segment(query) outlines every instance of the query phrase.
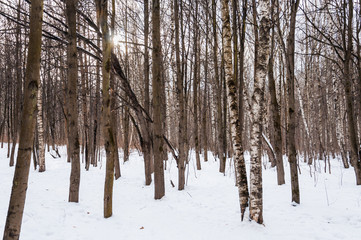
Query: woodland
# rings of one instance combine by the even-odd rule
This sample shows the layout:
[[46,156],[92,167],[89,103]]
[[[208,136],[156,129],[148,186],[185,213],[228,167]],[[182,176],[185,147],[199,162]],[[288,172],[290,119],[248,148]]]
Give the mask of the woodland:
[[[68,186],[67,202],[82,204],[81,173],[99,169],[103,172],[103,218],[113,218],[113,206],[123,203],[113,201],[113,190],[116,183],[123,181],[123,169],[136,152],[140,157],[142,185],[151,187],[154,195],[148,201],[165,199],[168,182],[180,192],[187,190],[189,169],[200,174],[210,161],[217,166],[213,170],[224,177],[228,174],[234,176],[233,186],[237,191],[239,222],[246,220],[267,227],[264,212],[264,172],[268,166],[276,173],[266,181],[272,181],[279,187],[287,186],[288,201],[295,208],[302,206],[302,183],[299,179],[301,174],[313,176],[315,169],[332,177],[335,164],[353,178],[348,184],[360,195],[361,175],[361,41],[361,0],[110,0],[0,0],[0,129],[1,159],[12,172],[12,182],[6,216],[3,240],[20,239],[30,172],[37,171],[40,177],[48,171],[47,166],[60,158],[69,166],[68,181],[61,183]],[[176,168],[176,181],[169,180],[166,174],[168,168]]]

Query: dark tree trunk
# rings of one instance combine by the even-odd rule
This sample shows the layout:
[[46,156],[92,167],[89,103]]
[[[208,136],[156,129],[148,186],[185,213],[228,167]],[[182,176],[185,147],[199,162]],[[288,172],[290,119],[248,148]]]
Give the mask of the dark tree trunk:
[[161,101],[162,79],[161,69],[162,57],[161,45],[160,32],[160,0],[152,0],[152,21],[153,25],[152,32],[152,40],[153,44],[152,55],[153,62],[152,67],[152,75],[153,97],[153,105],[154,127],[154,148],[153,152],[154,156],[154,175],[155,195],[155,199],[160,199],[165,195],[164,178],[163,153],[163,134],[162,111]]
[[70,149],[71,171],[70,179],[69,198],[69,202],[79,202],[80,169],[80,150],[79,146],[78,123],[77,83],[78,69],[77,59],[76,22],[76,10],[77,0],[66,0],[66,15],[69,28],[68,38],[67,53],[68,74],[67,77],[68,82],[67,85],[67,103],[68,105],[67,110],[68,132],[68,136]]

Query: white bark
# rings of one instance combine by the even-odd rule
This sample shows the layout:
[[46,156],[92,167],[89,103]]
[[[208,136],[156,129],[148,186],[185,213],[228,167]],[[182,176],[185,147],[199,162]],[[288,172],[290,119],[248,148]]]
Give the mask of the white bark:
[[37,110],[38,108],[37,121],[38,138],[39,144],[39,172],[44,172],[45,170],[45,153],[44,134],[43,121],[43,117],[42,104],[43,106],[42,99],[42,84],[40,79],[40,81],[37,97]]
[[231,133],[232,137],[233,149],[236,166],[237,186],[238,186],[239,196],[241,211],[241,220],[243,217],[245,210],[248,205],[248,194],[247,177],[243,152],[241,132],[240,130],[239,121],[237,90],[235,82],[233,79],[232,52],[231,39],[231,33],[228,0],[222,0],[222,14],[223,46],[225,72],[225,76],[227,85],[227,99],[228,105],[230,109],[229,114],[230,112]]
[[258,52],[255,58],[257,59],[255,67],[254,89],[252,97],[251,112],[252,125],[251,126],[251,163],[250,186],[250,218],[258,223],[263,223],[263,208],[262,185],[262,166],[261,162],[262,152],[262,119],[263,117],[262,106],[264,98],[264,86],[267,73],[267,68],[269,59],[270,45],[270,26],[271,22],[270,15],[270,1],[262,0],[259,3],[258,11],[259,21],[259,39],[256,39],[256,45],[258,45]]

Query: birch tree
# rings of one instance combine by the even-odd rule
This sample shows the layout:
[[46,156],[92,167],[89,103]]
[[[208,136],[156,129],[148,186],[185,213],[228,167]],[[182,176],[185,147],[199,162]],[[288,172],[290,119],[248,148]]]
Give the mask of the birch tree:
[[39,82],[39,87],[37,97],[37,107],[38,111],[37,118],[37,129],[38,133],[39,149],[39,159],[38,157],[39,165],[39,172],[44,172],[45,170],[45,149],[44,136],[43,117],[43,104],[42,83],[41,78]]
[[223,35],[222,33],[223,43],[223,50],[225,65],[225,75],[227,87],[227,100],[230,111],[230,116],[231,126],[233,145],[234,156],[234,160],[236,164],[237,178],[237,184],[239,195],[241,214],[241,219],[243,220],[244,213],[248,204],[248,192],[247,177],[243,152],[240,128],[239,123],[238,105],[237,92],[237,88],[233,76],[232,53],[232,45],[230,21],[229,8],[229,0],[222,0],[222,27]]
[[267,71],[268,60],[270,51],[270,29],[271,25],[270,12],[270,0],[260,0],[258,8],[258,16],[259,20],[258,29],[255,29],[255,46],[257,49],[255,59],[255,67],[254,86],[251,103],[251,117],[252,121],[251,126],[251,147],[250,152],[251,156],[250,189],[250,219],[261,224],[263,223],[263,211],[262,166],[261,158],[262,156],[262,118],[263,120],[262,106],[264,99],[264,92],[263,92]]

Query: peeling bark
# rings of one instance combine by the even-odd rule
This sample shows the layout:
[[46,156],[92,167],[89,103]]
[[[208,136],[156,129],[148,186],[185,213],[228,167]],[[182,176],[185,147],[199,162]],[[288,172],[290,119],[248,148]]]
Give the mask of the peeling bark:
[[225,65],[225,75],[227,87],[227,99],[230,111],[230,117],[233,145],[234,157],[236,165],[237,177],[237,184],[239,195],[241,214],[241,219],[243,220],[244,213],[248,204],[248,192],[247,177],[244,157],[243,152],[241,134],[239,124],[238,104],[237,93],[237,88],[233,76],[232,56],[231,37],[230,19],[228,6],[229,0],[222,0],[222,10],[223,50]]
[[[257,49],[255,59],[254,91],[252,96],[251,113],[251,150],[250,148],[251,160],[250,187],[250,219],[261,224],[263,223],[263,210],[262,165],[262,123],[263,115],[262,110],[264,98],[264,86],[267,73],[267,67],[269,59],[270,49],[270,29],[271,25],[270,12],[270,1],[264,0],[259,1],[259,10],[258,14],[259,18],[259,29],[255,28],[256,39],[255,48]],[[254,9],[255,13],[258,10]]]

